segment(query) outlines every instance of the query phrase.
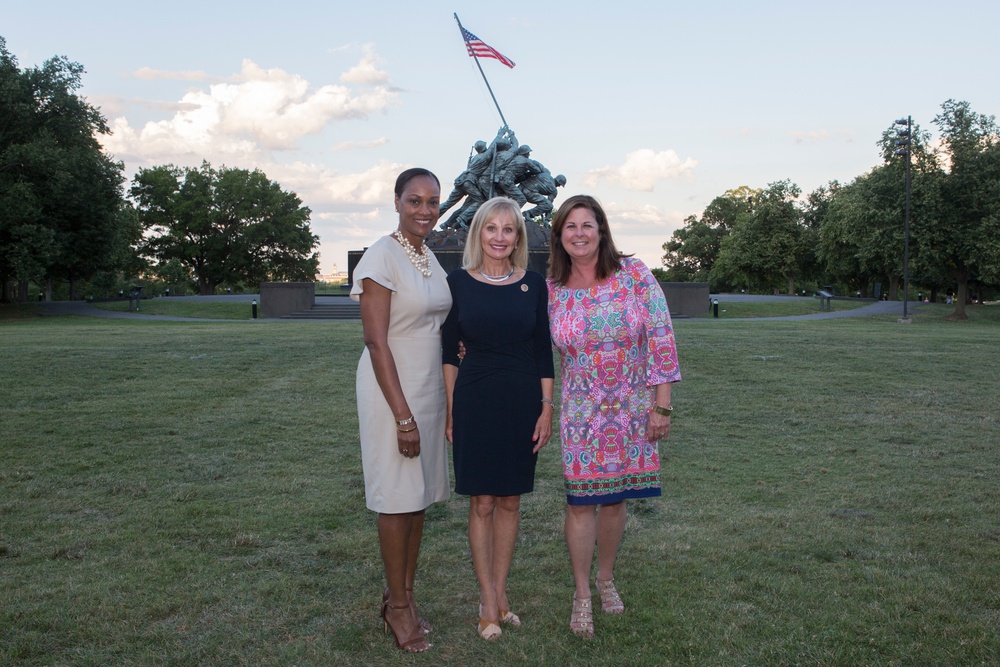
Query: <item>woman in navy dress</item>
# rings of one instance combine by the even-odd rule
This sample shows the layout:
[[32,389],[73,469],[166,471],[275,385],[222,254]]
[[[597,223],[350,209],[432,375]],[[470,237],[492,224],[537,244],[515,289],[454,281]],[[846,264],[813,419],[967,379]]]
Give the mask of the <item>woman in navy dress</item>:
[[[495,197],[479,207],[470,227],[463,257],[463,267],[447,276],[454,303],[442,329],[444,375],[447,398],[446,436],[452,442],[457,494],[470,496],[469,527],[470,547],[480,589],[479,634],[487,641],[501,636],[500,622],[519,626],[520,618],[510,611],[506,583],[518,531],[520,495],[532,491],[538,451],[549,441],[552,430],[554,372],[547,309],[548,292],[544,277],[527,269],[527,233],[520,207],[510,199]],[[459,341],[465,353],[459,358]]]

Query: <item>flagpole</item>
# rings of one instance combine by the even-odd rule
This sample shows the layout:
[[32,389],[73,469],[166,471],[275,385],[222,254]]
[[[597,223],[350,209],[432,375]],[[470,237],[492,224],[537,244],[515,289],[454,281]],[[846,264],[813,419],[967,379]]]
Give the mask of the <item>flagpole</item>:
[[[507,123],[500,108],[496,98],[488,81],[482,68],[478,58],[473,51],[471,53],[480,72],[490,94],[501,118],[504,127],[508,127]],[[466,43],[464,27],[461,23],[456,13],[454,13],[454,17],[460,29],[463,39],[463,43]]]

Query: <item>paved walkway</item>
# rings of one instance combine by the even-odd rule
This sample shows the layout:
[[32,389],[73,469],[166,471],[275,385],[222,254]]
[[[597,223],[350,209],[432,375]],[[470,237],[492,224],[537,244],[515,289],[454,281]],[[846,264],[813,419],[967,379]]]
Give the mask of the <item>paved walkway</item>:
[[[847,310],[837,311],[819,311],[804,315],[754,318],[707,318],[713,321],[765,321],[788,320],[815,320],[893,314],[902,316],[903,310],[903,301],[875,301],[863,306]],[[734,294],[718,294],[711,297],[719,300],[720,304],[738,302],[811,301],[818,304],[816,299],[812,297],[806,297]],[[908,315],[914,311],[915,302],[908,303]],[[704,321],[704,317],[687,321]]]
[[[220,322],[240,323],[248,320],[193,318],[104,310],[84,301],[40,302],[42,315],[74,315],[108,319]],[[756,318],[707,318],[707,321],[764,321],[787,320],[813,320],[868,316],[890,314],[902,315],[903,303],[899,301],[877,301],[861,307],[843,311],[817,312],[804,315]],[[817,301],[811,297],[733,294],[718,294],[711,297],[719,300],[720,304],[735,302],[798,301]],[[172,301],[188,300],[197,301],[245,302],[249,305],[252,300],[259,299],[259,295],[251,294],[233,295],[167,297]],[[318,296],[317,300],[327,301],[349,298],[345,296]],[[688,322],[706,321],[705,317],[684,320]],[[909,314],[914,311],[916,303],[910,303],[908,307]],[[283,321],[259,319],[255,321]]]

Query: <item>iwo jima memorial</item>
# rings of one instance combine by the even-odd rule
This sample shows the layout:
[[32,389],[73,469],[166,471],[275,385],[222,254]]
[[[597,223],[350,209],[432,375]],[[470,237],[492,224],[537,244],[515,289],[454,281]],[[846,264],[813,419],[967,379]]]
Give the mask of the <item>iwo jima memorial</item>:
[[[456,13],[455,17],[469,53],[478,67],[503,124],[491,142],[481,140],[474,143],[465,167],[455,179],[450,193],[440,206],[441,218],[452,212],[424,241],[447,272],[460,268],[469,226],[478,207],[492,196],[505,196],[517,202],[522,208],[528,234],[529,268],[545,276],[549,251],[550,221],[558,191],[566,182],[565,176],[552,174],[542,163],[531,157],[531,146],[520,143],[504,117],[479,61],[480,57],[493,58],[512,68],[514,63],[464,28]],[[365,250],[348,252],[348,281],[353,285],[353,271]],[[447,184],[442,182],[442,196],[447,190]]]
[[[440,216],[452,213],[424,241],[447,273],[460,268],[469,226],[475,212],[483,202],[496,195],[509,197],[520,204],[526,221],[529,252],[528,268],[546,276],[550,242],[550,223],[558,188],[566,185],[565,175],[554,175],[542,163],[532,158],[530,146],[520,143],[504,117],[479,61],[479,57],[494,58],[513,69],[514,63],[464,28],[456,15],[455,19],[461,32],[469,54],[475,61],[503,124],[491,142],[475,141],[464,169],[454,180],[451,192],[440,206]],[[673,317],[695,317],[707,314],[711,303],[708,283],[661,283]],[[348,252],[349,284],[353,284],[353,271],[365,250]],[[442,195],[447,189],[446,184],[442,184]]]

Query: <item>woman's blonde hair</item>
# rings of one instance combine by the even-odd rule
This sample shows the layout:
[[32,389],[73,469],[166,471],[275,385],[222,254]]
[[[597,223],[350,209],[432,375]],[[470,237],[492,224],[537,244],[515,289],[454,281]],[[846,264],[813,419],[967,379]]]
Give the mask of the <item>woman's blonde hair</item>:
[[480,205],[474,216],[467,235],[463,257],[462,268],[469,270],[478,269],[482,266],[483,256],[482,244],[480,238],[483,226],[489,221],[501,216],[505,216],[518,227],[518,236],[515,246],[510,256],[510,260],[513,267],[519,269],[526,269],[528,260],[527,233],[525,222],[519,205],[513,200],[499,195],[490,199]]

